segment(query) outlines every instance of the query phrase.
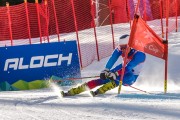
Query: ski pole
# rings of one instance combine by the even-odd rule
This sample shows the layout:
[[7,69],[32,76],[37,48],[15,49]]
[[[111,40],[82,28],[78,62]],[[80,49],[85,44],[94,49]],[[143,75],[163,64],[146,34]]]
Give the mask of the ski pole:
[[63,79],[70,80],[75,80],[82,79],[95,78],[100,76],[88,76],[90,77],[85,77],[73,78],[65,78]]
[[65,80],[78,80],[82,79],[95,78],[100,76],[88,76],[90,77],[86,77],[72,78],[61,78],[59,76],[57,80],[57,78],[55,79],[51,78],[49,81],[49,82],[53,81],[51,82],[57,83],[61,82]]
[[132,88],[145,93],[151,94],[153,94],[146,91],[140,89],[127,84],[124,85],[127,86],[128,86]]
[[90,76],[88,77],[83,77],[75,78],[77,77],[73,78],[58,78],[60,79],[55,81],[69,80],[75,80],[82,79],[95,78],[100,76]]

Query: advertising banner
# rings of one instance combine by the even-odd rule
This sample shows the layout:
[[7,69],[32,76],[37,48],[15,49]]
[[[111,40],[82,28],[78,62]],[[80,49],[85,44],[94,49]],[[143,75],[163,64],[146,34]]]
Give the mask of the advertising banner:
[[[37,85],[35,83],[49,79],[53,76],[56,76],[60,78],[79,77],[80,77],[80,67],[76,41],[68,41],[64,42],[45,43],[41,44],[24,45],[18,46],[0,47],[0,86],[2,91],[2,85],[4,88],[4,85],[8,86],[12,86],[11,89],[27,89],[30,87],[34,88],[33,84]],[[23,84],[23,87],[24,88],[16,88],[22,86],[19,84]],[[28,83],[33,83],[30,85]],[[31,82],[37,81],[34,83]],[[27,87],[24,86],[26,84]]]

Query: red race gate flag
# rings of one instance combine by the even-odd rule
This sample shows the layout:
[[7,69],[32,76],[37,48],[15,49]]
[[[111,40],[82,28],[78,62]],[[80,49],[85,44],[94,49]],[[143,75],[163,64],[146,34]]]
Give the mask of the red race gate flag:
[[129,47],[131,47],[135,49],[149,54],[160,58],[165,60],[166,59],[165,55],[165,45],[163,39],[158,36],[143,20],[142,18],[137,15],[135,15],[135,16],[132,27],[130,36],[129,43],[128,42]]

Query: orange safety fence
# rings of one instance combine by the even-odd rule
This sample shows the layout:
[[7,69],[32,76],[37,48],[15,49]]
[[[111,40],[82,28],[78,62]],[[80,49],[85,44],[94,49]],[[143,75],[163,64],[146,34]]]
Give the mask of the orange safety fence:
[[[26,1],[21,4],[12,6],[0,7],[0,46],[8,46],[25,44],[29,44],[49,42],[72,40],[77,40],[79,53],[80,57],[81,67],[85,67],[91,63],[95,60],[99,60],[108,56],[109,56],[117,44],[119,37],[123,34],[129,34],[131,29],[131,23],[134,17],[135,10],[137,6],[137,0],[45,0],[41,3],[28,3]],[[140,4],[139,6],[138,13],[156,33],[160,36],[165,38],[165,34],[167,29],[167,24],[166,20],[167,16],[167,6],[169,6],[168,20],[168,34],[172,31],[178,31],[180,23],[180,0],[170,0],[169,5],[167,5],[167,0],[140,0]]]

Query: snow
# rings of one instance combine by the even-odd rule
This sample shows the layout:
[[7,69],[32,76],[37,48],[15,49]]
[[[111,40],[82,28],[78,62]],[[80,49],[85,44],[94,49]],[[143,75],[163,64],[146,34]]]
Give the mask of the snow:
[[[0,92],[0,120],[145,120],[143,119],[150,120],[176,120],[180,119],[180,69],[179,65],[180,51],[180,32],[174,32],[169,35],[169,48],[168,85],[168,89],[167,94],[163,94],[164,86],[164,61],[149,55],[147,55],[147,60],[145,64],[144,68],[137,81],[133,86],[134,87],[143,90],[144,92],[135,89],[130,87],[125,87],[123,86],[120,94],[117,94],[118,88],[109,91],[103,95],[100,95],[96,97],[91,97],[88,91],[76,96],[62,98],[58,95],[60,90],[67,90],[71,87],[59,87],[53,84],[51,88],[37,90],[19,91],[8,91]],[[103,69],[105,64],[108,59],[108,57],[99,61],[94,61],[93,63],[82,70],[82,76],[92,76],[99,75],[100,71]],[[83,79],[83,82],[90,80],[91,79]]]
[[1,108],[0,111],[1,120],[25,120],[23,119],[30,120],[77,120],[99,120],[97,119],[110,120],[140,120],[144,119],[149,120],[159,120],[163,119],[170,120],[175,120],[179,119],[180,115],[180,95],[177,91],[173,91],[173,93],[169,93],[165,95],[163,94],[146,94],[140,93],[133,91],[129,92],[125,91],[119,95],[117,95],[115,90],[109,92],[104,95],[92,98],[87,93],[87,92],[80,95],[75,96],[71,97],[63,98],[58,97],[57,93],[48,89],[42,90],[23,91],[13,92],[5,92],[1,93],[0,97],[0,104]]

